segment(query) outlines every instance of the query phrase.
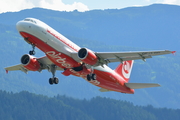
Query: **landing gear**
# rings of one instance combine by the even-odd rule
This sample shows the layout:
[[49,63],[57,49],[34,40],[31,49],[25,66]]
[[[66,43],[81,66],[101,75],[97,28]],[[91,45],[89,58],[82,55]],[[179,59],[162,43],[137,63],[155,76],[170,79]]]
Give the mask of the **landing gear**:
[[96,80],[96,74],[92,73],[94,72],[93,66],[91,66],[91,73],[87,75],[87,79],[88,81],[95,80]]
[[32,51],[29,51],[30,56],[31,55],[35,55],[35,45],[33,44],[31,44],[33,49]]
[[49,78],[49,83],[51,86],[54,82],[53,78]]
[[87,76],[87,80],[90,81],[91,81],[91,75],[89,73]]
[[35,51],[29,51],[30,56],[31,55],[35,55]]
[[51,85],[60,83],[59,82],[59,79],[55,77],[54,78],[50,78],[49,81],[50,86]]
[[91,78],[93,79],[91,80],[96,80],[96,74],[92,74]]
[[89,74],[88,73],[87,78],[88,81],[95,80],[96,80],[96,74]]
[[30,50],[29,53],[31,55],[35,55],[35,45],[29,41],[29,37],[27,37],[23,39],[28,43],[31,44],[32,48],[31,52]]
[[59,80],[56,76],[55,78],[55,74],[57,66],[56,65],[52,65],[49,67],[49,71],[52,73],[53,77],[51,78],[49,78],[49,84],[51,85],[60,83],[59,82]]

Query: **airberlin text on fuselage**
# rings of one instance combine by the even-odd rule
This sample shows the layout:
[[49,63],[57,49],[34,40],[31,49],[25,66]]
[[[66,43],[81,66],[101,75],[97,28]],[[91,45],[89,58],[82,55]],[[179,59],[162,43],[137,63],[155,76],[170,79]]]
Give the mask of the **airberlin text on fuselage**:
[[71,68],[71,65],[66,63],[66,58],[62,58],[61,55],[61,53],[56,54],[56,52],[54,51],[50,51],[45,53],[55,59],[57,63],[59,63],[66,68]]
[[72,44],[68,43],[64,40],[60,38],[60,37],[49,30],[47,29],[48,34],[49,33],[56,38],[71,48],[77,52],[79,50],[75,48]]

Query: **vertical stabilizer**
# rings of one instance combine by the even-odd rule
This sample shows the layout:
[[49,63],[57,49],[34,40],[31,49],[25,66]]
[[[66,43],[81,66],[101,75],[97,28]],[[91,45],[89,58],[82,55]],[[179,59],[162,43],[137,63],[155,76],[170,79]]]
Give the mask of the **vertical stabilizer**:
[[131,74],[131,71],[133,67],[134,60],[129,60],[131,61],[125,61],[118,66],[115,70],[115,72],[119,74],[121,76],[128,82]]

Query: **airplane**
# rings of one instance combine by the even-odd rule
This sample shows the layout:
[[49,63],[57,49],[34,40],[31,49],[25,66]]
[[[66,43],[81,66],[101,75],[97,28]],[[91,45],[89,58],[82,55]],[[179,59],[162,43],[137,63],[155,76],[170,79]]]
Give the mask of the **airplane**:
[[[26,18],[16,23],[16,27],[21,36],[25,39],[24,40],[32,46],[32,50],[27,54],[23,55],[21,58],[21,64],[16,65],[5,68],[6,72],[11,71],[20,70],[26,73],[29,71],[36,71],[40,72],[43,70],[47,70],[52,73],[52,78],[49,78],[49,84],[51,85],[59,83],[59,79],[55,76],[56,71],[58,70],[62,71],[62,74],[66,76],[73,75],[79,77],[81,77],[90,83],[94,85],[99,87],[101,92],[113,91],[130,94],[134,94],[134,89],[154,87],[160,86],[159,84],[151,83],[129,83],[131,73],[133,66],[134,60],[142,59],[144,62],[148,58],[152,58],[152,56],[162,55],[166,54],[175,53],[175,51],[164,50],[152,51],[145,51],[123,52],[95,52],[89,49],[84,47],[82,48],[77,45],[49,26],[45,23],[37,19],[33,18]],[[35,47],[36,47],[45,53],[45,57],[38,58],[34,57],[35,53]],[[120,63],[115,70],[111,69],[108,64],[113,62],[120,62]]]

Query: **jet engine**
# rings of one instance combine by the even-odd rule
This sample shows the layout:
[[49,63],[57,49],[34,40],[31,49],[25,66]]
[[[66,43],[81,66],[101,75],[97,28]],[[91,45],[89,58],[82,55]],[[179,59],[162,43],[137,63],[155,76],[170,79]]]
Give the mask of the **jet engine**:
[[93,65],[97,64],[98,60],[98,58],[93,51],[90,50],[86,48],[81,48],[78,52],[78,56],[82,62],[87,63],[85,64]]
[[36,58],[30,55],[26,54],[21,57],[21,62],[26,69],[33,71],[39,71],[40,69],[40,64]]

